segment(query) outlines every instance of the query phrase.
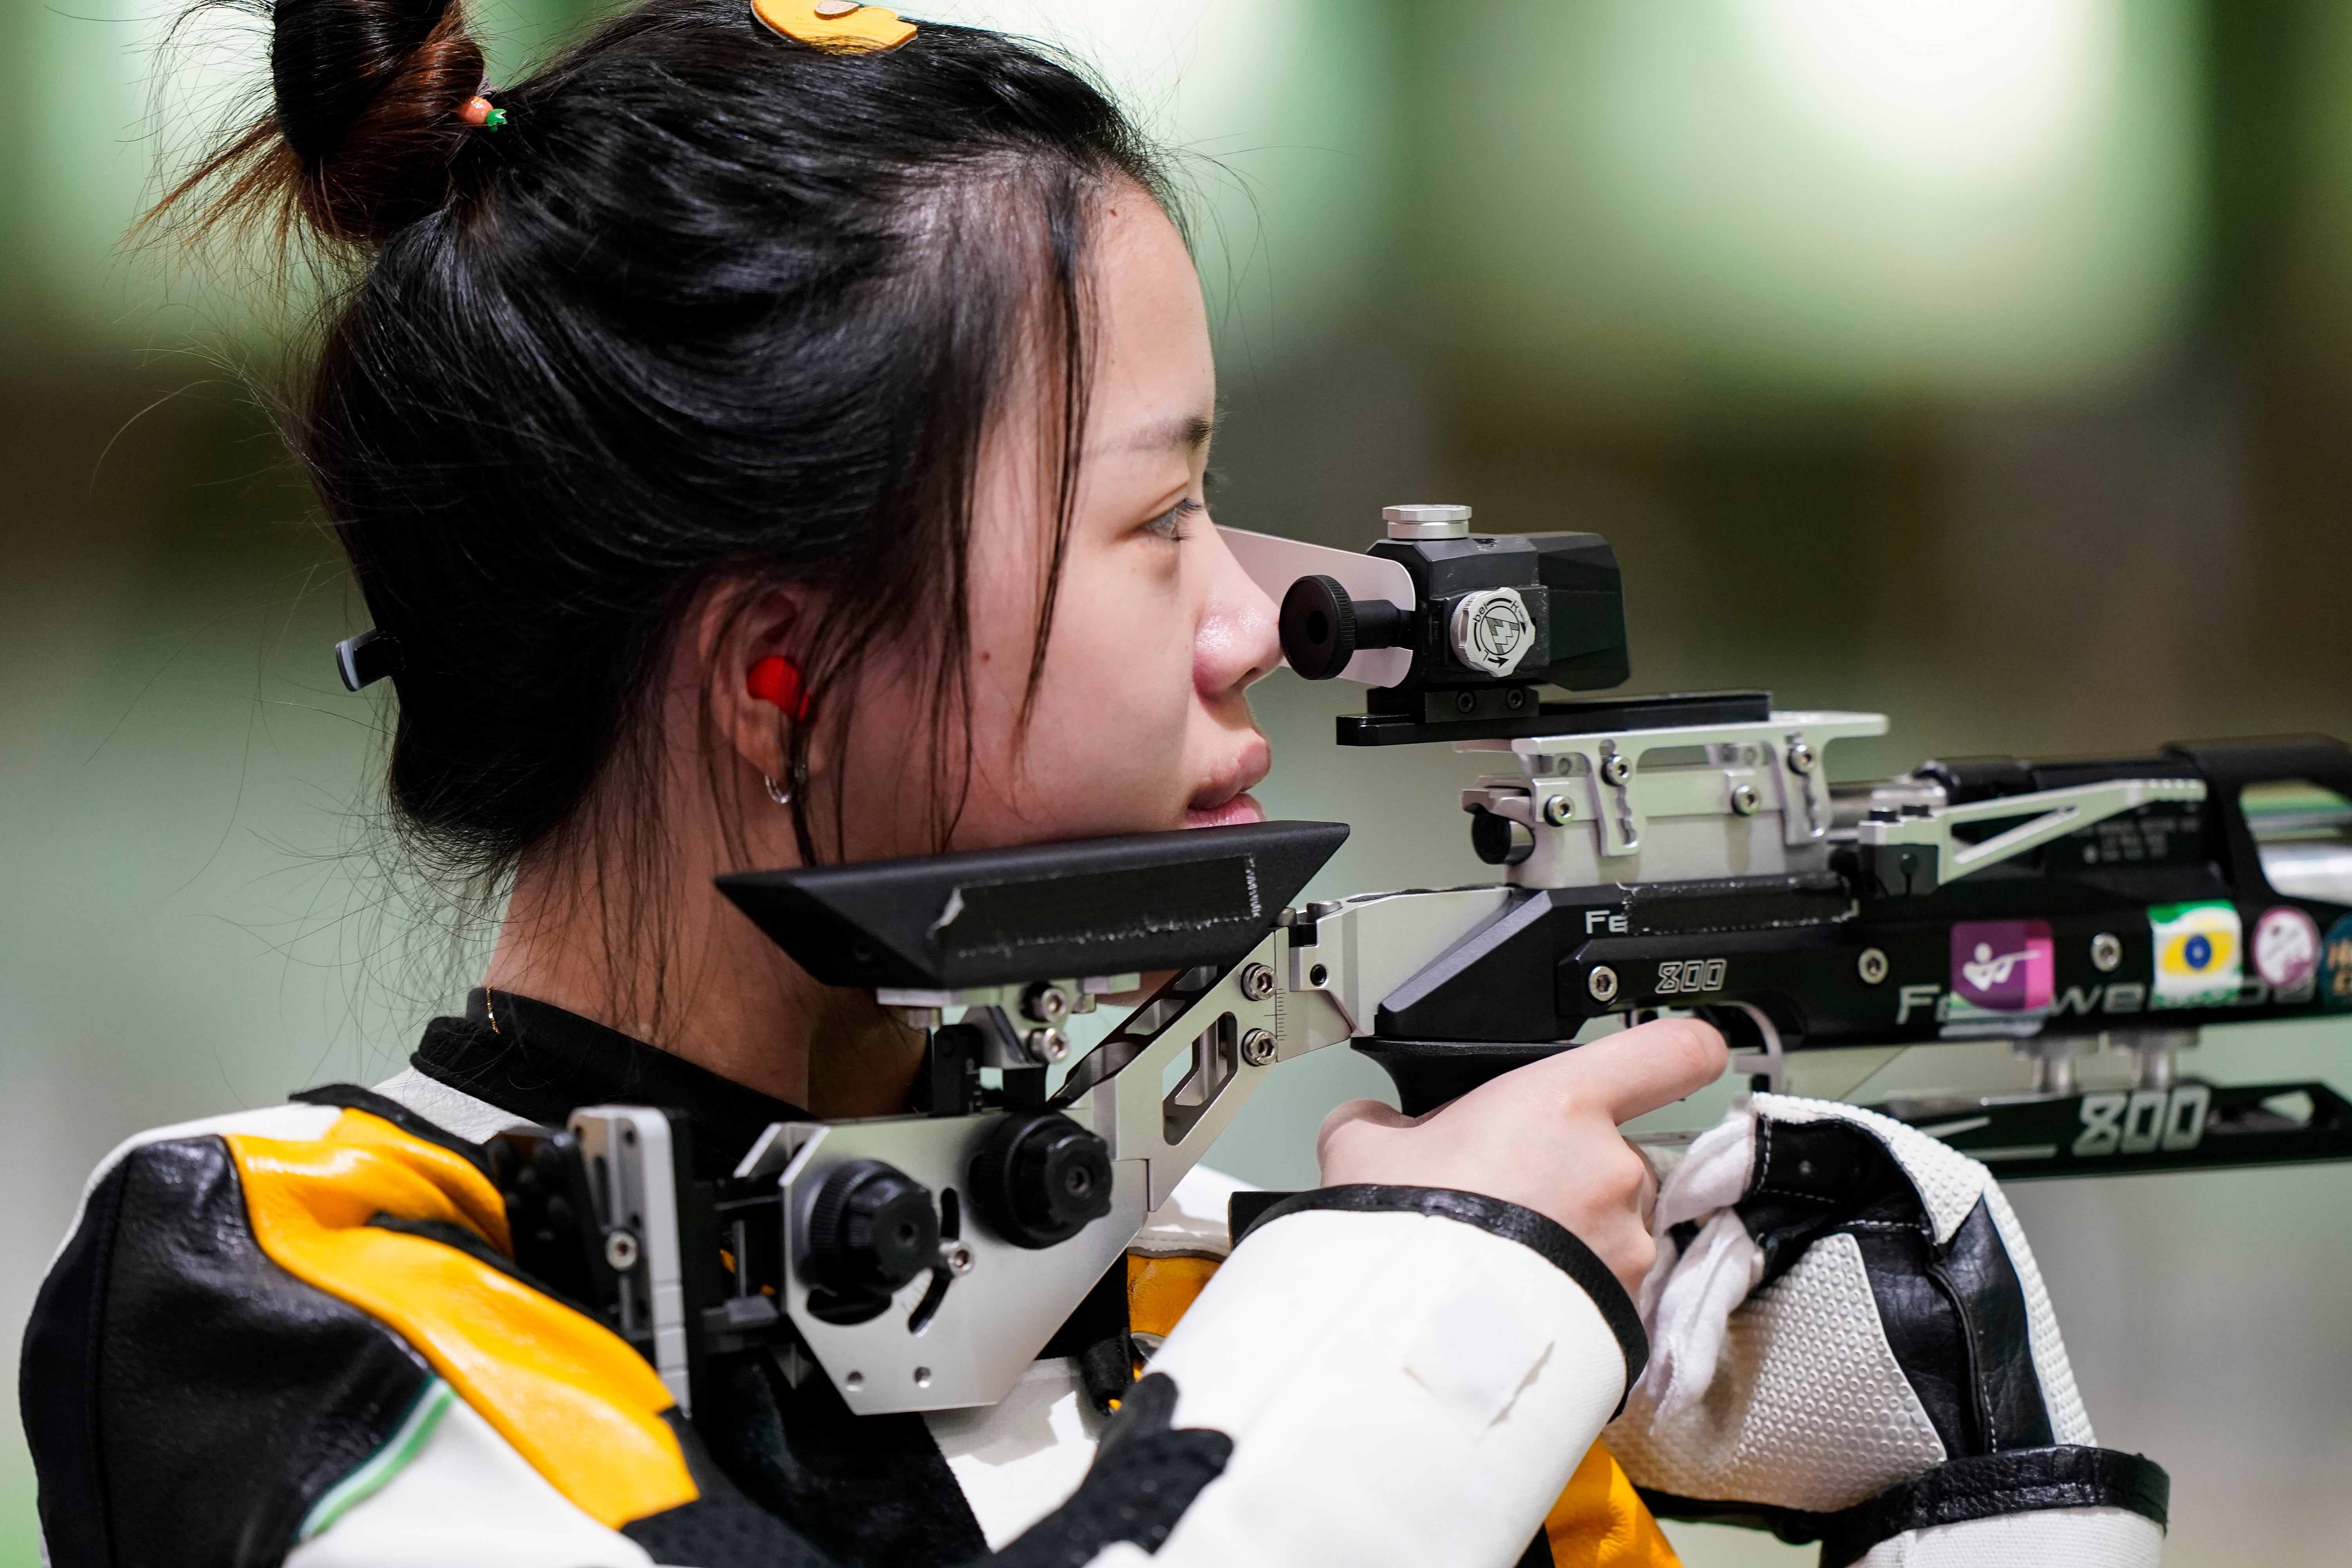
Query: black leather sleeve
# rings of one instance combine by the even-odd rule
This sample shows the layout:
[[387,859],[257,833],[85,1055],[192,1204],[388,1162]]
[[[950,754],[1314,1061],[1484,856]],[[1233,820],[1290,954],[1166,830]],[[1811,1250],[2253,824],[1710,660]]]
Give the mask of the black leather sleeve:
[[1819,1568],[1848,1568],[1880,1542],[1908,1531],[2016,1513],[2085,1508],[2116,1508],[2138,1514],[2162,1528],[2167,1522],[2170,1480],[2161,1467],[2144,1456],[2081,1446],[2053,1446],[1958,1458],[1890,1487],[1853,1507],[1833,1512],[1813,1512],[1763,1504],[1700,1500],[1642,1489],[1640,1495],[1656,1518],[1764,1529],[1790,1544],[1822,1543]]
[[[664,1563],[696,1568],[906,1568],[915,1564],[964,1564],[968,1568],[1079,1568],[1116,1542],[1132,1542],[1150,1553],[1158,1552],[1203,1489],[1223,1473],[1234,1447],[1219,1431],[1172,1427],[1178,1388],[1166,1374],[1150,1374],[1132,1385],[1101,1437],[1093,1463],[1076,1492],[1000,1552],[991,1554],[976,1536],[961,1550],[946,1536],[918,1540],[900,1532],[894,1543],[869,1515],[841,1507],[827,1521],[783,1522],[715,1466],[694,1426],[677,1422],[681,1443],[703,1495],[692,1503],[625,1525],[623,1532]],[[916,1488],[903,1487],[889,1505],[913,1507],[921,1501]],[[828,1542],[811,1540],[812,1522],[836,1537]]]
[[1862,1252],[1887,1342],[1948,1454],[1961,1456],[2049,1447],[2056,1437],[2034,1364],[2024,1290],[1988,1207],[1981,1198],[1948,1241],[1936,1242],[1920,1197],[1901,1167],[1874,1135],[1845,1121],[1759,1123],[1754,1174],[1738,1212],[1765,1257],[1764,1285],[1780,1278],[1815,1241],[1829,1234],[1850,1234]]
[[19,1402],[38,1478],[41,1523],[53,1568],[177,1568],[193,1563],[271,1568],[283,1561],[310,1505],[385,1441],[427,1384],[431,1372],[400,1338],[362,1312],[289,1276],[265,1255],[252,1236],[235,1164],[222,1140],[208,1136],[146,1145],[127,1155],[94,1190],[79,1226],[40,1290],[24,1342]]
[[2161,1528],[2168,1522],[2169,1481],[2163,1468],[2143,1456],[2085,1447],[2055,1446],[1957,1459],[1895,1486],[1824,1522],[1820,1568],[1848,1568],[1880,1542],[1906,1532],[2012,1513],[2094,1507],[2120,1508],[2147,1519]]

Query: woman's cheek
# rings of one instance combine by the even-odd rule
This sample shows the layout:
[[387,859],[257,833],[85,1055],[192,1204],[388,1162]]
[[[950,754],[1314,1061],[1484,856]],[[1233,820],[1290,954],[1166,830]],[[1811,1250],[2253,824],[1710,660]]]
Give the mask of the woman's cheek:
[[1108,649],[1070,695],[1075,700],[1060,721],[1034,738],[1045,769],[1057,775],[1055,790],[1075,826],[1097,833],[1154,830],[1182,826],[1184,805],[1206,779],[1192,777],[1187,767],[1187,742],[1191,708],[1188,658],[1171,659],[1131,646],[1123,652]]

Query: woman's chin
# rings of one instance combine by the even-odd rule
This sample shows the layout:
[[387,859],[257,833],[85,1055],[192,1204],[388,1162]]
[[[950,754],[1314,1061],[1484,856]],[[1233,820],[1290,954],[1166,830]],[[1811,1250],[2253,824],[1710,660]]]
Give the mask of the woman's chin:
[[1265,820],[1265,811],[1250,794],[1243,793],[1213,807],[1193,807],[1186,809],[1184,825],[1186,828],[1210,827],[1257,823]]

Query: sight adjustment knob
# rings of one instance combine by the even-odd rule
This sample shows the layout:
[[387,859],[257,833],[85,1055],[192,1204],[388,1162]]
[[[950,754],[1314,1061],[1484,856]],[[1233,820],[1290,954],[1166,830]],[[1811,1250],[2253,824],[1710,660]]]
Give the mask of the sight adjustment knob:
[[1019,1247],[1044,1248],[1066,1239],[1111,1210],[1113,1176],[1106,1142],[1060,1112],[1040,1111],[1007,1116],[974,1157],[969,1178],[974,1201],[994,1233]]
[[879,1160],[857,1160],[844,1164],[825,1177],[813,1203],[810,1216],[811,1259],[816,1272],[839,1289],[894,1290],[937,1262],[941,1227],[931,1193],[924,1185]]

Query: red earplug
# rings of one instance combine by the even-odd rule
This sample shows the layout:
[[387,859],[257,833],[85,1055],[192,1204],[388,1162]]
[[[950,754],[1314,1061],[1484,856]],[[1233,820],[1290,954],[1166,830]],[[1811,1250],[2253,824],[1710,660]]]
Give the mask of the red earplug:
[[795,664],[782,656],[766,656],[756,660],[750,668],[746,688],[751,697],[773,704],[796,721],[804,721],[810,716],[811,703],[804,689],[802,674]]

